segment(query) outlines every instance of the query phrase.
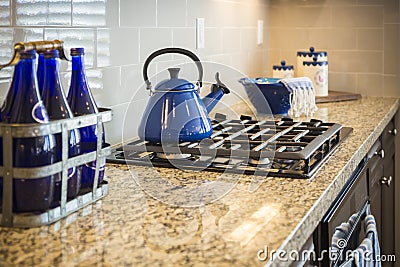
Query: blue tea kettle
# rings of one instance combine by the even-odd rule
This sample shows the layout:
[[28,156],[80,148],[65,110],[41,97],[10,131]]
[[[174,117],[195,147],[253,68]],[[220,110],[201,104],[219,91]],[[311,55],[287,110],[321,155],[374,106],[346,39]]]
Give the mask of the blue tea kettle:
[[[198,57],[190,51],[180,48],[165,48],[152,53],[146,60],[143,69],[143,76],[151,96],[139,125],[139,130],[138,134],[141,139],[156,143],[165,142],[170,143],[198,141],[211,136],[212,132],[212,125],[208,114],[222,97],[225,94],[231,92],[224,84],[219,81],[219,74],[216,73],[217,83],[212,85],[211,92],[205,97],[201,99],[198,92],[202,85],[203,71],[202,65]],[[193,60],[197,67],[199,74],[196,85],[184,79],[178,78],[180,68],[169,68],[170,78],[162,81],[156,85],[153,90],[151,83],[148,78],[147,69],[150,62],[157,56],[169,53],[178,53],[187,56]]]

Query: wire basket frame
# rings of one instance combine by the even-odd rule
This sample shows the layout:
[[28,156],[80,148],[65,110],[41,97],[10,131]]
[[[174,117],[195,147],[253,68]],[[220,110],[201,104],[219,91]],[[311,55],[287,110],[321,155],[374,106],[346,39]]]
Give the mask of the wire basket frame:
[[[59,220],[76,211],[96,201],[105,196],[108,192],[108,186],[106,182],[98,187],[99,174],[100,168],[100,160],[110,154],[111,150],[109,145],[103,147],[102,142],[103,129],[102,124],[112,120],[112,113],[111,109],[99,108],[99,113],[80,116],[72,118],[52,121],[45,124],[12,124],[0,123],[0,137],[2,137],[3,147],[3,166],[0,166],[0,174],[3,178],[3,195],[2,210],[0,214],[0,226],[15,227],[34,227],[49,224]],[[13,179],[35,179],[62,172],[61,187],[61,199],[60,206],[45,211],[41,213],[35,212],[17,213],[13,213],[12,209],[13,199]],[[13,167],[13,138],[27,138],[38,137],[57,133],[61,133],[62,139],[62,156],[61,161],[52,164],[39,167],[32,167],[20,168]],[[79,166],[96,160],[95,176],[92,191],[85,194],[81,194],[71,200],[67,201],[67,193],[68,169]],[[97,146],[95,151],[68,158],[68,134],[70,130],[86,127],[87,126],[97,124]]]

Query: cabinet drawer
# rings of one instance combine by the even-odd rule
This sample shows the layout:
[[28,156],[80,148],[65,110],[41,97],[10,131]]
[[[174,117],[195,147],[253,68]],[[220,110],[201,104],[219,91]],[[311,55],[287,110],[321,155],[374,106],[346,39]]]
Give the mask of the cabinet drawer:
[[369,192],[370,198],[374,198],[376,194],[381,192],[381,179],[383,176],[383,170],[384,172],[383,165],[383,160],[375,156],[371,159],[370,163],[369,174],[368,176],[369,180]]
[[383,159],[385,158],[386,154],[382,147],[380,139],[378,139],[375,143],[371,149],[368,154],[368,157],[369,161],[367,165],[368,168],[370,173],[374,173],[376,168],[383,164]]
[[383,148],[386,150],[394,147],[395,138],[395,134],[397,131],[397,129],[395,129],[395,125],[393,120],[391,120],[385,128],[382,134],[382,138]]

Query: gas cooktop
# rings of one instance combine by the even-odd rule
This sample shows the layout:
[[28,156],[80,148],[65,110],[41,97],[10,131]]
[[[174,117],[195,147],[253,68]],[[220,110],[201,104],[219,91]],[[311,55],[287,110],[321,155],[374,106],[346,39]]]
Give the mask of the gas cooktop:
[[115,149],[107,159],[107,162],[170,168],[178,168],[188,170],[197,170],[264,175],[276,177],[309,178],[313,176],[319,167],[330,155],[345,137],[351,133],[353,129],[334,123],[325,123],[319,120],[301,121],[297,122],[290,118],[283,118],[279,120],[268,120],[258,121],[249,116],[242,115],[239,119],[228,119],[224,114],[216,114],[212,121],[213,131],[211,137],[198,142],[186,142],[175,145],[154,143],[138,139]]

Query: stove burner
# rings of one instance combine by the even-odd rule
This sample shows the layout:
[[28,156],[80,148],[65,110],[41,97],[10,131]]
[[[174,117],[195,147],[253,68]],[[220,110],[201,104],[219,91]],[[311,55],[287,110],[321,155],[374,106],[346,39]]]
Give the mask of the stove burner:
[[156,153],[157,157],[161,159],[171,160],[182,159],[186,159],[191,157],[193,155],[189,154],[182,154],[166,153]]
[[[317,120],[313,120],[301,122],[296,122],[289,118],[283,118],[277,121],[268,120],[264,121],[256,121],[248,116],[241,116],[239,120],[232,120],[221,114],[217,114],[212,122],[213,126],[213,133],[210,138],[197,142],[190,142],[180,143],[177,147],[163,146],[157,143],[152,143],[138,139],[118,148],[107,158],[107,162],[172,168],[181,167],[186,170],[202,170],[220,172],[228,172],[298,178],[310,178],[341,142],[346,137],[352,132],[352,128],[346,127],[333,123],[327,123]],[[178,148],[181,154],[175,154]]]
[[250,158],[249,160],[249,164],[252,165],[256,166],[261,165],[267,165],[271,163],[270,159],[269,158],[265,158],[257,159]]

